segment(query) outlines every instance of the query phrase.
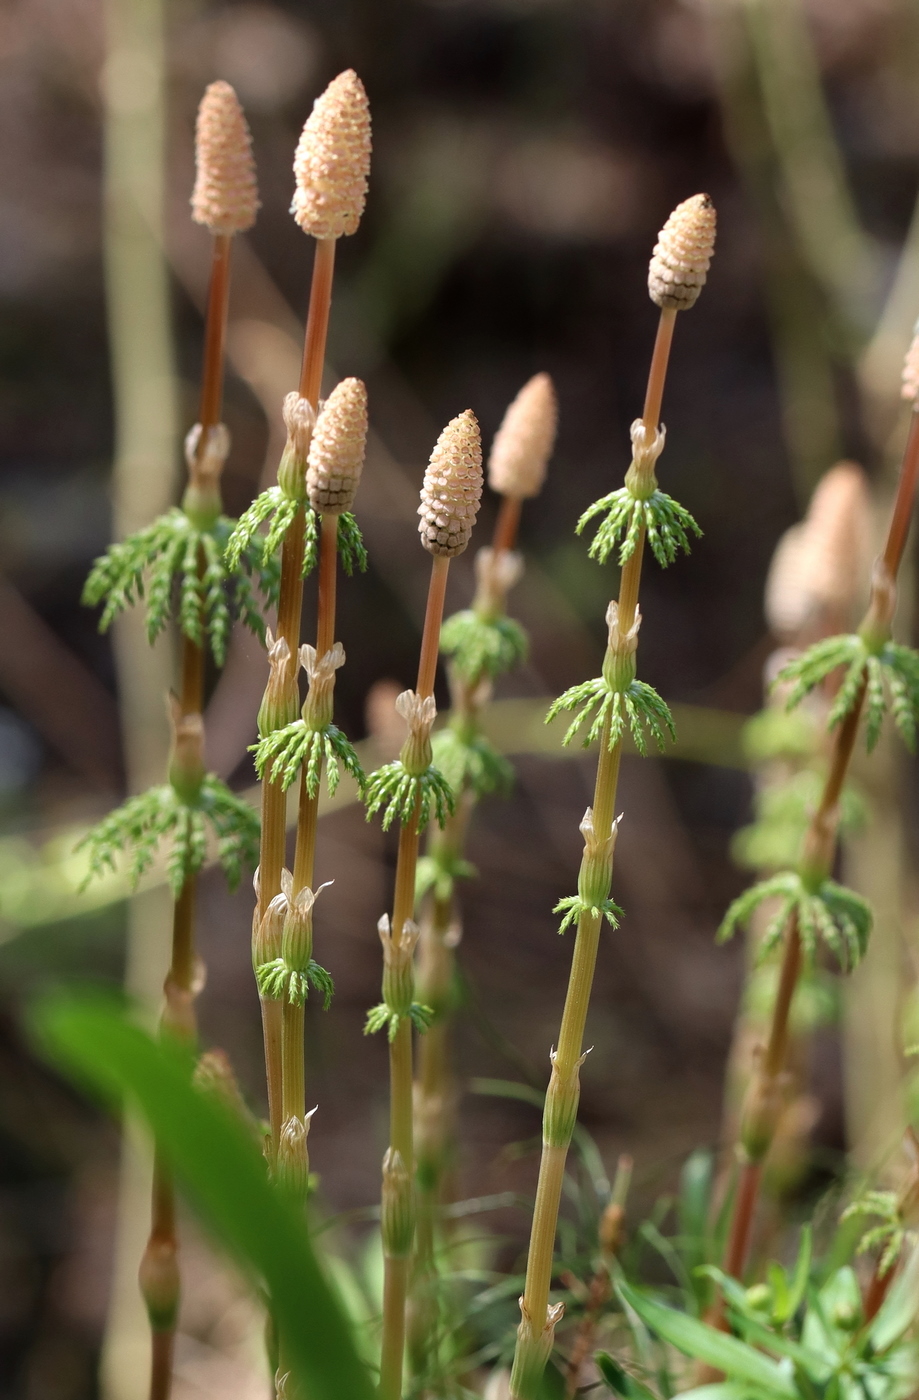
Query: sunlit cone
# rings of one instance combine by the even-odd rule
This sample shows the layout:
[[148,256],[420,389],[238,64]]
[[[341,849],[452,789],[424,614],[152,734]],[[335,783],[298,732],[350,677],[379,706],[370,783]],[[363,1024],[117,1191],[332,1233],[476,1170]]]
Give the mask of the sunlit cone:
[[438,439],[425,474],[418,513],[421,518],[419,528],[423,545],[434,555],[456,556],[466,548],[480,504],[483,483],[481,439],[477,419],[470,409],[448,422]]
[[338,75],[316,101],[300,137],[294,164],[296,186],[291,213],[303,231],[318,239],[333,239],[356,232],[365,205],[371,150],[370,112],[366,92],[356,73],[350,69]]
[[196,181],[191,201],[193,221],[208,227],[213,234],[231,235],[247,230],[254,224],[259,203],[250,132],[234,89],[223,80],[209,85],[199,106],[196,129]]
[[314,428],[308,456],[307,485],[312,508],[319,513],[338,514],[350,510],[359,484],[363,467],[367,433],[367,392],[362,380],[349,377],[337,385],[321,410]]
[[553,449],[557,426],[557,399],[551,377],[545,372],[533,376],[521,389],[506,411],[493,443],[488,465],[489,485],[498,493],[519,498],[529,498],[538,494],[544,482],[548,461]]
[[669,217],[659,235],[649,267],[648,286],[651,299],[662,309],[686,310],[695,303],[704,284],[714,251],[716,228],[716,212],[708,194],[698,194],[679,204]]
[[902,397],[915,405],[919,399],[919,322],[917,322],[912,341],[906,355],[902,375]]

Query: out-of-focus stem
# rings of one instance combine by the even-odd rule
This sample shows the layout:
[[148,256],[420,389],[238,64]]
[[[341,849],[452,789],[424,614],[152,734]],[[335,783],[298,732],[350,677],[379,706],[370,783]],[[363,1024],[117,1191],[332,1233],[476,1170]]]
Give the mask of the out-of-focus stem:
[[[170,287],[163,249],[165,87],[163,0],[106,0],[104,7],[106,55],[105,76],[103,245],[115,432],[113,477],[114,533],[118,540],[149,523],[171,505],[177,480],[178,401],[170,319]],[[101,1361],[101,1387],[104,1400],[136,1400],[138,1380],[148,1368],[149,1327],[136,1283],[138,1259],[143,1251],[149,1225],[150,1151],[132,1115],[126,1117],[112,1286]],[[115,655],[128,790],[138,793],[162,778],[168,742],[162,698],[173,678],[168,638],[150,649],[139,610],[121,617],[115,627]],[[153,1018],[169,956],[168,898],[165,890],[134,897],[128,907],[126,988]],[[127,90],[127,75],[140,65],[147,76],[141,89]]]
[[433,694],[439,651],[440,632],[444,608],[445,594],[450,560],[448,556],[437,555],[433,557],[419,665],[416,692],[420,698],[424,698]]
[[[789,1016],[802,965],[801,944],[797,921],[794,917],[787,928],[779,984],[762,1068],[751,1090],[756,1102],[763,1106],[758,1124],[756,1162],[761,1163],[770,1147],[775,1125],[774,1105],[778,1102],[779,1080],[785,1065]],[[869,606],[861,629],[888,626],[895,602],[895,584],[912,516],[919,473],[919,413],[913,411],[884,549],[874,571]],[[865,676],[852,705],[836,733],[829,770],[819,804],[809,824],[802,847],[804,866],[810,871],[829,876],[836,856],[840,800],[856,740],[867,687]],[[729,1239],[742,1241],[730,1263],[725,1257],[725,1271],[741,1278],[758,1195],[760,1173],[754,1174],[748,1191],[737,1194]]]
[[219,234],[214,236],[212,263],[206,318],[205,340],[199,418],[202,429],[200,444],[205,444],[208,430],[220,423],[223,388],[225,348],[229,299],[231,235]]
[[506,495],[502,499],[495,525],[492,543],[492,548],[496,554],[502,551],[508,551],[514,548],[520,520],[522,505],[522,498]]
[[[384,1239],[384,1300],[380,1382],[380,1400],[397,1400],[401,1397],[406,1328],[406,1307],[412,1250],[396,1255],[386,1252]],[[410,1020],[402,1017],[390,1046],[390,1157],[398,1154],[407,1177],[408,1192],[412,1194],[414,1169],[412,1028]],[[440,633],[450,556],[433,556],[415,693],[422,699],[432,696],[439,651]],[[417,803],[409,821],[401,825],[397,858],[391,929],[393,944],[397,947],[403,943],[406,924],[414,914],[416,872],[419,847],[418,808]]]

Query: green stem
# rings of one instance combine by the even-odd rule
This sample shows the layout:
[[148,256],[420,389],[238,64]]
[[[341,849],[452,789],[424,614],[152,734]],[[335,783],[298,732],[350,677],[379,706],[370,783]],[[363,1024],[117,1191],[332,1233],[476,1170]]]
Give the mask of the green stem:
[[[576,1120],[583,1039],[597,956],[602,916],[585,910],[579,916],[569,981],[543,1119],[543,1143],[526,1274],[510,1389],[513,1400],[537,1400],[553,1339],[556,1314],[549,1307],[555,1240],[566,1158]],[[601,734],[592,813],[595,842],[603,844],[612,837],[622,744],[610,745],[610,725],[607,719]],[[663,310],[659,320],[643,412],[646,433],[657,430],[675,322],[675,312]],[[636,618],[646,531],[642,528],[634,550],[622,570],[618,603],[619,629],[624,634],[630,630]],[[586,841],[581,870],[587,875],[588,852]]]

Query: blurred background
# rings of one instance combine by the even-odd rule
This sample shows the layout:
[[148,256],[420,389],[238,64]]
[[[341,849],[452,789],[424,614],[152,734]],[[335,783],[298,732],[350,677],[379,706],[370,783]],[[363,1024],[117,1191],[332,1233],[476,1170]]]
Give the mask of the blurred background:
[[[213,4],[171,0],[9,0],[0,11],[0,1396],[77,1400],[95,1396],[113,1265],[119,1162],[117,1131],[31,1055],[21,1015],[35,989],[56,981],[123,982],[153,1006],[165,963],[166,904],[156,888],[129,904],[117,879],[77,896],[73,843],[84,825],[163,772],[171,640],[148,655],[136,623],[102,639],[79,594],[90,563],[111,539],[178,499],[181,437],[195,418],[210,240],[189,219],[195,109],[206,83],[222,76],[235,86],[252,126],[263,210],[250,237],[236,240],[225,414],[234,441],[224,483],[228,512],[238,514],[273,472],[283,440],[279,404],[295,382],[313,249],[289,216],[294,145],[314,98],[341,68],[355,67],[369,91],[375,129],[371,192],[360,232],[340,245],[328,374],[366,379],[373,435],[358,506],[371,571],[341,587],[339,721],[354,739],[366,735],[365,700],[375,682],[412,683],[427,573],[413,517],[424,463],[444,422],[471,406],[489,443],[508,401],[536,370],[550,371],[560,396],[560,434],[546,489],[523,513],[527,572],[511,604],[532,635],[531,659],[498,693],[525,703],[505,724],[519,777],[512,799],[479,807],[469,849],[480,876],[464,890],[463,997],[455,1047],[463,1086],[480,1076],[544,1087],[570,956],[550,910],[573,886],[594,761],[539,730],[542,699],[598,671],[617,570],[593,565],[572,529],[585,506],[621,483],[656,326],[645,274],[657,231],[676,202],[705,189],[719,209],[718,251],[698,308],[679,321],[663,414],[669,432],[660,483],[697,516],[705,538],[668,572],[646,570],[640,672],[677,708],[683,736],[672,757],[624,762],[614,894],[628,916],[603,939],[580,1110],[609,1171],[620,1151],[634,1155],[637,1209],[671,1188],[690,1149],[720,1144],[724,1074],[743,974],[743,949],[712,942],[724,906],[749,877],[731,860],[731,836],[749,819],[752,787],[739,731],[762,702],[763,666],[775,645],[762,611],[769,558],[825,471],[842,456],[862,462],[881,500],[904,432],[898,373],[919,306],[919,11],[912,0],[332,0]],[[337,886],[317,914],[317,952],[338,984],[333,1011],[308,1010],[311,1156],[328,1212],[359,1212],[377,1197],[386,1118],[384,1046],[360,1034],[380,981],[376,921],[388,902],[396,846],[345,801],[322,819],[317,869]],[[879,1101],[896,1066],[889,1021],[875,1013],[911,961],[912,773],[900,756],[883,764],[875,800],[883,850],[851,856],[884,890],[877,965],[840,1024],[831,1020],[808,1043],[813,1149],[794,1189],[813,1192],[861,1132],[866,1084]],[[177,1384],[178,1396],[262,1394],[255,1319],[238,1285],[192,1237]],[[204,1042],[226,1049],[254,1106],[262,1105],[260,1023],[249,957],[250,892],[229,896],[216,875],[203,885],[201,944],[209,976],[200,1009]],[[463,1092],[457,1194],[533,1193],[539,1118],[529,1105]],[[246,752],[266,671],[259,647],[239,636],[207,717],[211,764],[242,789],[254,781]],[[502,1234],[505,1266],[519,1261],[529,1218],[509,1205],[489,1221]],[[449,611],[471,598],[471,559],[451,571]],[[863,1086],[846,1087],[841,1066],[857,1045]],[[134,1307],[130,1248],[118,1296]],[[480,543],[495,516],[492,498],[480,514]]]

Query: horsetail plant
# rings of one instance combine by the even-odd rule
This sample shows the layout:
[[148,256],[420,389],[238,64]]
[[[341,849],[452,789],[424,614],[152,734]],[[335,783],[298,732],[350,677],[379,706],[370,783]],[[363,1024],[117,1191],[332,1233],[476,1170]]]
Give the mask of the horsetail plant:
[[[777,644],[764,669],[765,707],[744,725],[743,740],[754,781],[753,822],[736,833],[731,846],[735,861],[761,881],[793,864],[814,805],[818,801],[829,747],[825,723],[833,698],[824,685],[792,712],[786,710],[789,684],[774,685],[775,678],[793,654],[843,626],[852,626],[862,581],[861,563],[867,560],[870,501],[864,470],[851,461],[842,461],[830,468],[818,483],[803,520],[787,529],[774,551],[765,589],[765,616]],[[737,1117],[752,1069],[752,1056],[766,1030],[775,988],[775,965],[762,962],[761,939],[769,920],[769,906],[763,906],[748,927],[745,986],[729,1053],[723,1141],[732,1146],[738,1133]],[[831,1017],[836,1001],[817,968],[798,999],[789,1067],[801,1065],[805,1034]],[[841,794],[840,829],[843,834],[857,829],[865,820],[864,802],[849,784]],[[787,1119],[795,1120],[792,1098]],[[801,1104],[797,1082],[794,1093]]]
[[456,883],[474,873],[463,852],[474,804],[489,793],[507,791],[514,777],[510,763],[489,743],[480,722],[495,678],[525,659],[528,644],[525,632],[507,613],[507,594],[523,574],[523,558],[514,550],[522,502],[540,492],[554,444],[557,424],[557,400],[550,376],[542,373],[532,376],[509,406],[493,442],[488,465],[488,481],[502,499],[491,546],[481,547],[474,560],[477,586],[472,606],[444,621],[440,651],[448,657],[452,708],[446,724],[432,739],[434,762],[454,792],[456,807],[441,827],[431,827],[426,854],[419,862],[415,897],[422,902],[417,979],[419,999],[434,1013],[431,1025],[419,1044],[415,1101],[416,1179],[418,1199],[410,1342],[413,1372],[423,1378],[430,1372],[437,1309],[434,1268],[435,1223],[449,1157],[452,1110],[449,1033],[457,947],[462,929]]
[[[135,884],[164,840],[170,843],[166,874],[174,897],[172,950],[161,1027],[193,1044],[196,1035],[194,1000],[204,981],[195,949],[196,878],[206,858],[208,825],[215,831],[221,865],[232,887],[238,882],[242,861],[254,863],[259,835],[256,813],[204,767],[203,710],[205,649],[222,665],[230,626],[229,593],[243,622],[262,636],[263,623],[247,574],[254,573],[261,592],[270,596],[274,583],[271,571],[248,550],[228,568],[223,551],[233,524],[221,514],[220,475],[230,448],[228,429],[220,422],[232,236],[254,224],[258,201],[250,135],[235,93],[226,82],[209,86],[199,107],[196,135],[197,178],[192,199],[192,217],[213,233],[213,257],[207,310],[199,421],[187,436],[185,450],[190,479],[180,507],[111,549],[95,565],[84,589],[84,602],[104,605],[100,626],[104,631],[118,614],[146,594],[148,637],[152,643],[166,625],[175,604],[182,641],[180,695],[171,697],[172,743],[167,783],[131,799],[97,825],[85,838],[91,875],[114,865],[116,856],[128,852],[130,874]],[[167,1400],[171,1387],[179,1285],[174,1184],[159,1149],[155,1155],[151,1231],[139,1272],[152,1331],[150,1400]]]
[[[664,445],[665,431],[659,424],[661,402],[677,310],[693,306],[704,284],[714,248],[715,211],[707,195],[697,195],[681,204],[668,219],[655,248],[649,271],[649,294],[661,310],[642,418],[632,426],[633,457],[623,488],[586,515],[609,512],[599,528],[593,554],[604,561],[620,538],[622,567],[619,595],[607,612],[609,635],[602,679],[571,689],[552,707],[549,718],[564,710],[579,709],[581,720],[594,711],[592,730],[600,741],[594,800],[580,825],[585,844],[576,896],[561,901],[556,910],[564,914],[561,931],[574,922],[577,931],[570,977],[557,1048],[550,1053],[552,1069],[544,1107],[542,1152],[510,1389],[513,1400],[537,1400],[564,1303],[549,1304],[556,1230],[567,1155],[577,1115],[580,1066],[584,1061],[583,1038],[603,918],[615,926],[620,912],[610,897],[614,849],[618,822],[614,817],[619,766],[626,724],[642,751],[646,725],[659,742],[673,729],[668,709],[653,691],[635,681],[639,620],[638,597],[645,538],[660,542],[654,552],[663,565],[688,541],[687,535],[666,536],[681,516],[657,488],[655,467]],[[659,544],[671,537],[672,549]]]
[[855,634],[820,641],[782,670],[778,680],[790,685],[789,709],[842,667],[846,668],[826,723],[834,739],[830,765],[818,803],[808,824],[796,869],[781,872],[747,891],[729,907],[718,936],[726,940],[764,901],[775,898],[779,904],[764,937],[764,952],[782,946],[782,961],[767,1041],[749,1088],[742,1116],[738,1150],[740,1171],[724,1262],[724,1273],[740,1279],[747,1258],[764,1159],[773,1140],[783,1097],[782,1091],[792,1002],[803,971],[821,940],[836,957],[843,971],[852,969],[864,954],[872,925],[871,909],[859,896],[831,879],[838,841],[842,794],[863,714],[867,750],[873,749],[887,708],[909,749],[914,748],[919,694],[919,653],[890,640],[897,599],[897,578],[913,510],[919,466],[919,409],[915,368],[919,360],[919,348],[914,340],[904,369],[904,396],[912,402],[911,421],[884,548],[873,568],[868,610]]
[[[295,192],[291,211],[300,228],[316,242],[299,389],[286,397],[283,411],[288,435],[275,486],[260,495],[241,519],[227,547],[231,562],[257,547],[266,563],[280,550],[277,632],[271,639],[269,679],[259,717],[259,737],[263,742],[296,721],[300,705],[297,679],[304,577],[319,563],[319,626],[315,662],[328,670],[327,654],[333,646],[337,550],[348,570],[366,563],[354,518],[345,512],[315,511],[309,479],[311,445],[319,403],[330,309],[337,238],[356,231],[365,205],[371,148],[370,115],[366,92],[352,69],[334,79],[316,101],[300,137],[294,162]],[[262,829],[252,956],[257,962],[267,950],[266,965],[283,955],[276,938],[259,928],[282,889],[286,842],[286,784],[274,767],[262,781]],[[277,1154],[284,1120],[282,1103],[284,1008],[288,1006],[289,1065],[297,1058],[292,1046],[297,1037],[293,1003],[267,995],[260,988],[273,1159]],[[294,897],[311,883],[311,842],[297,839],[302,861],[291,878]],[[307,764],[305,782],[318,791],[318,768]],[[303,1069],[291,1069],[291,1084],[299,1084]]]
[[419,505],[421,543],[433,557],[416,687],[401,694],[395,703],[409,730],[399,758],[369,776],[364,791],[368,819],[381,812],[384,831],[398,818],[400,827],[392,917],[383,916],[378,926],[384,954],[382,1002],[368,1013],[366,1029],[369,1034],[387,1027],[390,1065],[390,1142],[383,1161],[382,1198],[382,1234],[384,1257],[384,1289],[380,1384],[380,1400],[401,1400],[406,1328],[406,1306],[415,1225],[412,1027],[423,1032],[431,1022],[431,1010],[415,999],[414,954],[420,931],[413,919],[420,834],[433,817],[441,827],[456,808],[454,793],[433,762],[431,731],[436,715],[434,688],[449,562],[466,548],[480,504],[482,488],[482,456],[478,422],[469,409],[452,420],[440,434],[426,470]]

